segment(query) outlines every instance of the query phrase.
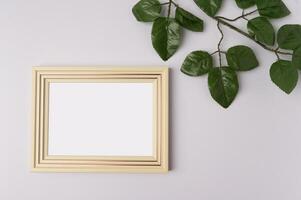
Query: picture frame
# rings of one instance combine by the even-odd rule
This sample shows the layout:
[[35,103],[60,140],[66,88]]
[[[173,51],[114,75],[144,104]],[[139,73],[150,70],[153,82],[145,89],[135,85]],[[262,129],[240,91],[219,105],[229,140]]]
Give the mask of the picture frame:
[[32,163],[32,170],[36,172],[132,172],[142,173],[147,172],[160,173],[168,171],[168,67],[66,67],[53,67],[33,67],[33,110]]

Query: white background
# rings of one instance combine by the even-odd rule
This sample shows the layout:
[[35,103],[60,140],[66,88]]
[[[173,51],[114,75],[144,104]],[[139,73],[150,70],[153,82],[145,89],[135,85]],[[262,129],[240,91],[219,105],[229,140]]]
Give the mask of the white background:
[[[222,44],[225,49],[236,44],[246,44],[255,49],[261,66],[251,72],[239,73],[240,91],[234,103],[228,110],[224,110],[212,100],[208,91],[206,77],[192,78],[183,75],[179,70],[184,57],[193,50],[203,49],[214,52],[220,36],[214,22],[202,13],[192,0],[177,0],[181,5],[206,21],[205,33],[194,33],[184,30],[184,37],[180,50],[165,64],[153,50],[150,41],[151,25],[136,22],[131,13],[131,9],[137,0],[106,1],[102,0],[13,0],[7,1],[1,0],[0,5],[0,132],[1,136],[0,145],[0,199],[11,200],[27,199],[36,200],[40,199],[51,200],[80,200],[84,199],[95,200],[143,199],[148,200],[159,199],[224,200],[301,200],[301,133],[300,128],[301,118],[301,80],[298,84],[294,92],[289,96],[280,91],[269,79],[269,67],[275,59],[275,55],[260,48],[253,42],[224,27],[226,40]],[[77,174],[55,173],[30,173],[31,137],[31,67],[34,65],[167,65],[171,66],[170,111],[171,171],[167,174]],[[287,0],[286,2],[292,13],[288,18],[273,21],[276,28],[285,23],[301,23],[301,0]],[[234,1],[226,0],[220,14],[230,17],[239,16],[241,11],[235,6]]]
[[49,142],[48,151],[49,155],[98,156],[153,156],[153,103],[154,99],[153,94],[153,83],[78,83],[70,82],[68,83],[50,83],[49,96]]

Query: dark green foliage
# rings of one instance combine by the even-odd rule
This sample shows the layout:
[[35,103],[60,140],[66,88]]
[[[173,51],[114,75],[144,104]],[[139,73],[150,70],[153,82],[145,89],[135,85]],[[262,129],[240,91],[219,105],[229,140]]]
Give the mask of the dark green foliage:
[[293,54],[292,61],[294,67],[300,69],[301,71],[301,45],[299,48],[295,49]]
[[255,38],[258,41],[268,45],[273,46],[275,42],[275,33],[274,29],[272,25],[267,18],[263,17],[256,17],[256,18],[249,20],[247,26],[249,34]]
[[180,44],[180,33],[181,31],[180,26],[175,20],[170,18],[161,17],[157,19],[156,19],[153,25],[152,30],[152,43],[154,48],[162,59],[165,61],[169,59],[177,50]]
[[236,73],[234,70],[228,67],[215,67],[217,68],[213,68],[209,71],[208,80],[208,84],[210,92],[211,95],[213,99],[223,107],[225,108],[229,107],[235,98],[237,94],[239,89],[239,85]]
[[[242,45],[237,45],[230,48],[225,52],[222,48],[222,42],[225,35],[221,26],[226,26],[240,34],[252,40],[264,49],[269,51],[275,55],[278,60],[272,64],[270,71],[270,76],[272,81],[282,90],[288,94],[292,92],[298,81],[298,69],[301,69],[301,25],[295,24],[288,24],[281,27],[277,32],[277,36],[270,19],[281,18],[290,14],[289,10],[282,0],[235,0],[238,7],[242,9],[246,9],[256,5],[258,10],[254,10],[247,13],[244,10],[242,15],[232,19],[220,16],[216,16],[221,7],[223,0],[193,0],[198,7],[215,21],[222,36],[217,45],[217,50],[212,53],[205,51],[193,51],[186,57],[181,67],[181,72],[189,76],[195,77],[204,75],[208,73],[208,84],[211,96],[217,102],[224,108],[229,107],[234,100],[239,90],[239,85],[237,75],[238,71],[247,71],[258,67],[259,63],[254,52],[250,47]],[[204,21],[177,5],[174,0],[169,0],[160,3],[158,0],[141,0],[133,7],[132,12],[138,21],[149,22],[153,22],[152,33],[152,43],[154,48],[160,57],[165,61],[175,54],[181,42],[181,31],[182,27],[191,31],[200,32],[204,30]],[[243,19],[247,21],[247,32],[235,26],[232,22]],[[167,16],[161,16],[161,8],[166,6],[167,10]],[[213,56],[218,56],[219,63],[219,67],[214,66],[214,61]],[[224,59],[224,53],[226,57],[227,66],[223,66]],[[250,19],[250,15],[258,15]],[[282,56],[285,56],[287,60],[283,60]],[[171,12],[174,7],[176,12]]]
[[209,69],[213,67],[212,57],[208,52],[200,51],[194,51],[189,54],[184,61],[183,65],[182,63],[181,71],[186,74],[190,76],[199,76],[208,73]]
[[280,28],[277,34],[277,38],[279,47],[285,49],[293,50],[297,48],[301,45],[301,25],[293,24],[287,24],[289,25],[285,25]]
[[220,8],[222,4],[222,0],[194,0],[194,1],[207,15],[211,16],[215,16],[218,11]]
[[183,9],[178,7],[177,9],[176,7],[176,12],[175,17],[176,21],[183,27],[189,30],[199,32],[203,31],[203,20],[200,19],[187,11]]
[[283,0],[256,0],[256,2],[260,15],[263,16],[270,18],[281,18],[286,16],[290,14],[290,11],[282,1]]
[[161,8],[160,2],[157,0],[141,0],[133,7],[132,11],[137,20],[143,22],[149,22],[153,21],[160,16]]
[[294,67],[291,61],[281,60],[276,61],[278,62],[273,63],[270,69],[270,76],[272,81],[282,90],[288,94],[292,92],[296,85],[298,80],[298,73],[297,68]]
[[247,71],[252,69],[258,66],[259,64],[257,59],[252,49],[246,46],[240,45],[232,47],[227,51],[226,56],[229,67],[233,68],[234,70],[241,71]]
[[238,7],[239,7],[243,9],[245,9],[255,5],[256,1],[257,0],[235,0]]

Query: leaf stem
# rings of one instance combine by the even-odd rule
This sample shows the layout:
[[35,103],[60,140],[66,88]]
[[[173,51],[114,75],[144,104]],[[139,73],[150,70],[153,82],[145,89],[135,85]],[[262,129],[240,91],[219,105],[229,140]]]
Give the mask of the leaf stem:
[[[245,13],[245,9],[243,9],[242,12],[242,19],[247,20],[245,21],[249,21],[246,17],[247,15]],[[256,11],[258,11],[257,9]],[[252,13],[251,11],[250,13]]]
[[227,53],[224,51],[218,51],[218,50],[214,52],[209,55],[213,55],[220,52],[220,53],[225,54]]
[[255,10],[247,13],[244,13],[244,9],[242,15],[237,17],[233,19],[231,19],[224,17],[220,16],[216,16],[216,18],[219,18],[224,20],[233,22],[238,20],[242,18],[246,20],[249,20],[245,17],[248,16],[258,11],[258,9]]
[[220,21],[217,21],[217,26],[219,31],[221,35],[220,41],[219,41],[217,49],[218,49],[217,52],[218,50],[219,60],[219,64],[221,68],[222,64],[221,52],[220,48],[221,44],[224,37],[224,35],[220,26]]
[[[178,3],[177,5],[173,0],[171,0],[171,5],[172,3],[175,7],[179,7]],[[160,4],[161,5],[169,5],[170,4],[170,0],[169,2],[165,2]]]
[[292,55],[292,53],[280,51],[279,49],[274,49],[265,45],[262,43],[258,41],[247,33],[240,29],[236,27],[225,21],[223,17],[215,16],[217,17],[211,17],[215,20],[221,24],[222,24],[235,31],[241,34],[250,39],[259,45],[266,50],[279,54],[286,55]]
[[178,3],[177,5],[173,0],[171,0],[171,2],[175,7],[179,7]]
[[279,47],[277,47],[274,52],[278,60],[280,60],[280,57],[278,53]]
[[171,0],[169,0],[168,5],[168,16],[167,14],[169,20],[170,17],[171,9],[171,6],[173,1]]

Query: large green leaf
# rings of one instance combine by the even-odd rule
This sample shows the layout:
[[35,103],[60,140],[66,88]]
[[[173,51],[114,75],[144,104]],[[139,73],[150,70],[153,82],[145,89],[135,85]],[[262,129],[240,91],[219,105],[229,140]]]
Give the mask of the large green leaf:
[[256,18],[249,20],[247,26],[249,33],[253,38],[254,36],[256,40],[263,43],[268,45],[273,46],[275,42],[275,33],[274,29],[272,25],[267,18],[263,17],[256,17]]
[[181,27],[180,26],[175,20],[175,19],[160,17],[160,18],[156,19],[153,25],[152,30],[152,43],[154,48],[162,59],[165,61],[169,59],[177,50],[180,44]]
[[157,0],[141,0],[133,7],[132,12],[138,21],[146,22],[150,22],[153,21],[160,16],[161,8],[160,2]]
[[282,1],[283,0],[256,0],[256,2],[259,12],[260,15],[271,18],[281,18],[286,16],[290,14],[290,11]]
[[194,0],[194,1],[206,14],[210,16],[214,16],[217,13],[221,6],[222,2],[222,0]]
[[184,73],[190,76],[199,76],[208,73],[209,69],[213,67],[213,64],[212,57],[208,52],[200,51],[193,51],[195,52],[191,52],[185,59],[182,65],[181,70]]
[[301,71],[301,47],[300,47],[296,49],[295,49],[293,54],[292,61],[294,67],[300,69]]
[[284,60],[279,60],[273,64],[272,65],[270,69],[270,76],[272,81],[282,90],[288,94],[292,92],[296,85],[298,80],[298,73],[297,68],[295,68],[292,64],[292,62]]
[[239,71],[247,71],[252,69],[258,66],[259,64],[257,59],[252,49],[246,46],[240,45],[232,47],[227,51],[226,55],[227,61],[229,66],[233,69]]
[[218,68],[213,68],[209,71],[208,80],[208,84],[211,95],[215,101],[225,108],[229,107],[235,98],[237,94],[239,89],[239,85],[236,73],[234,70],[228,67],[222,67]]
[[255,5],[256,1],[257,0],[235,0],[238,7],[239,7],[243,9],[245,9]]
[[177,7],[175,15],[176,21],[183,27],[188,29],[192,31],[200,32],[203,31],[203,20],[200,19],[189,12],[179,7]]
[[298,48],[301,44],[301,25],[293,24],[287,24],[289,25],[285,25],[280,28],[277,34],[277,39],[279,47],[284,49],[288,49],[292,50]]

